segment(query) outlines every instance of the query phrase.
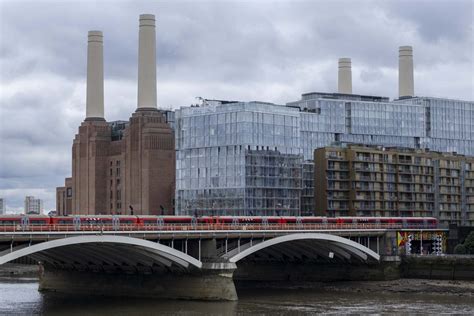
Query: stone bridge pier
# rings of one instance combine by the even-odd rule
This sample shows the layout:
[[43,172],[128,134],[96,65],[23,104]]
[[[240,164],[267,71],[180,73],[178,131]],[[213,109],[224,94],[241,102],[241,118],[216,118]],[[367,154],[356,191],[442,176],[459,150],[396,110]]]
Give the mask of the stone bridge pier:
[[238,299],[237,293],[233,280],[233,273],[236,267],[235,263],[203,263],[202,268],[183,272],[135,273],[126,274],[122,273],[104,273],[88,271],[78,271],[57,269],[47,264],[41,264],[39,291],[52,291],[73,294],[89,294],[109,296],[117,296],[163,298],[182,299],[215,300],[225,300],[232,301]]

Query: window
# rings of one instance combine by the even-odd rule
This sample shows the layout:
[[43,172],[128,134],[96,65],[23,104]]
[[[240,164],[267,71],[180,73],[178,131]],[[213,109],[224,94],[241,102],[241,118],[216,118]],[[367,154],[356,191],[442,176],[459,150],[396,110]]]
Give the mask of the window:
[[72,188],[68,187],[67,190],[67,197],[72,197]]

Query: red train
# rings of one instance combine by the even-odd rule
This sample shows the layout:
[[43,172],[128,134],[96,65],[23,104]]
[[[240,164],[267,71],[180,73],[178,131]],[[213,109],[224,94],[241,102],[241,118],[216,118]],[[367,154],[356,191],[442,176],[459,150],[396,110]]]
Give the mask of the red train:
[[9,216],[0,216],[0,231],[10,227],[17,229],[34,229],[34,227],[62,229],[73,230],[101,227],[117,229],[126,228],[138,229],[142,228],[155,229],[176,228],[181,226],[192,227],[202,227],[211,225],[216,228],[246,226],[251,225],[255,228],[278,227],[298,227],[311,225],[325,227],[325,226],[350,228],[351,226],[381,228],[387,227],[398,228],[438,228],[438,219],[431,217],[301,217],[279,216],[204,216],[200,217],[186,216],[109,216],[105,215],[89,216],[51,216],[29,215],[11,215]]

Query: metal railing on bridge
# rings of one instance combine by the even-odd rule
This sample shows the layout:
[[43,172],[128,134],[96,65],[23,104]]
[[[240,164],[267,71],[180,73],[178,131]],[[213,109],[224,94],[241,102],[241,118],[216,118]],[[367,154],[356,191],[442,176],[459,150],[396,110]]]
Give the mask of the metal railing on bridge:
[[109,231],[124,232],[147,231],[151,232],[156,231],[243,231],[254,230],[258,231],[287,230],[303,231],[308,230],[312,231],[319,230],[385,230],[406,228],[419,229],[425,229],[429,227],[414,225],[409,225],[409,227],[405,225],[392,223],[384,224],[356,223],[336,223],[338,224],[326,223],[310,224],[306,223],[294,224],[283,223],[275,224],[231,224],[215,223],[205,224],[198,223],[194,224],[175,224],[153,225],[139,225],[135,224],[131,225],[124,224],[116,225],[90,224],[84,224],[79,226],[69,225],[30,225],[26,226],[16,225],[4,225],[0,226],[0,233],[13,232],[74,232],[78,231],[85,232]]

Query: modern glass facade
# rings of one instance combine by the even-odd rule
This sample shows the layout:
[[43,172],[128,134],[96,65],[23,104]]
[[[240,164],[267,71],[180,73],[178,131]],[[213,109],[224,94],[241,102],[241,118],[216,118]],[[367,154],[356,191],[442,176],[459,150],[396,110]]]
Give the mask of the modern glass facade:
[[388,98],[368,96],[319,93],[309,93],[303,95],[301,101],[291,102],[286,105],[301,109],[301,146],[304,169],[308,171],[303,173],[302,214],[314,213],[314,189],[312,169],[314,149],[329,146],[336,143],[351,143],[369,145],[379,145],[389,147],[404,147],[416,149],[426,149],[443,152],[455,152],[466,155],[474,155],[474,102],[431,98],[426,97],[397,100],[390,102]]
[[176,183],[176,209],[178,214],[253,215],[284,215],[297,214],[300,210],[301,173],[301,157],[299,153],[299,111],[293,108],[258,102],[243,103],[237,102],[184,108],[176,111],[177,176]]
[[474,156],[474,102],[458,100],[425,97],[419,98],[418,97],[405,100],[398,100],[394,102],[412,103],[418,105],[424,109],[426,121],[424,127],[426,132],[424,138],[421,139],[421,148],[428,148],[431,150],[443,152],[454,152],[466,155]]
[[[285,106],[259,102],[208,102],[201,106],[184,107],[176,111],[177,180],[176,185],[176,209],[178,214],[188,214],[196,212],[226,214],[270,214],[294,212],[302,215],[315,214],[313,158],[314,149],[340,143],[351,143],[392,147],[403,147],[444,152],[454,152],[465,155],[474,155],[474,102],[431,98],[414,98],[391,101],[386,97],[320,93],[309,93],[303,95],[301,100],[289,103]],[[255,182],[261,172],[252,173],[250,163],[252,155],[280,156],[295,178],[293,182],[269,187],[273,190],[285,189],[289,191],[266,193],[254,189],[267,189],[266,182]],[[282,177],[286,170],[274,170],[268,177]],[[293,207],[294,192],[299,192],[298,208]],[[271,165],[261,165],[262,170],[275,167]],[[280,196],[284,199],[280,201],[273,200]],[[253,203],[259,199],[265,200]]]

